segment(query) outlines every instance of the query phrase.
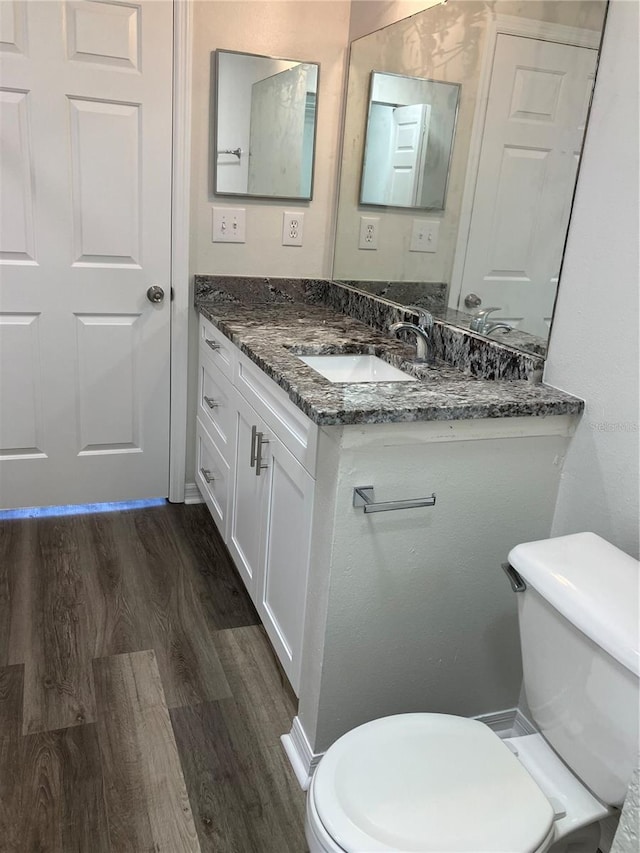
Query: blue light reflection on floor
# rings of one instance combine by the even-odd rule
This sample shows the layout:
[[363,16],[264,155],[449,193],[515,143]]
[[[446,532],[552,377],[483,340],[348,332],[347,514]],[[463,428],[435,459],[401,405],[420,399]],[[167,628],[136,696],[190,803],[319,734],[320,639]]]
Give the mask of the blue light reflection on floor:
[[0,510],[0,521],[4,520],[32,518],[55,517],[107,512],[121,511],[159,506],[166,503],[166,498],[152,498],[148,499],[119,502],[87,504],[22,508],[16,509]]

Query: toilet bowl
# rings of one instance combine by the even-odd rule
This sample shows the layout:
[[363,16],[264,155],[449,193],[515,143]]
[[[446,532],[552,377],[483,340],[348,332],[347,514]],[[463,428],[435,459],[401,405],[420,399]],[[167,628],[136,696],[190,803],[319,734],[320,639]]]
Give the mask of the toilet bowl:
[[638,646],[638,562],[590,532],[516,546],[509,554],[510,575],[517,592],[525,691],[539,733],[502,739],[480,720],[433,713],[401,714],[368,722],[346,733],[329,748],[316,768],[307,796],[306,835],[311,853],[515,853],[596,853],[599,840],[599,822],[623,801],[638,746],[637,711],[639,697],[640,653]]
[[[325,754],[312,780],[307,799],[306,834],[311,853],[359,853],[421,851],[435,853],[541,853],[557,848],[560,839],[570,835],[575,853],[596,849],[598,837],[594,824],[611,811],[590,794],[549,749],[538,734],[503,740],[483,723],[476,720],[441,714],[404,714],[373,721],[344,734]],[[585,832],[583,845],[576,834],[588,825],[595,830]],[[519,758],[522,750],[534,767],[526,767]],[[559,784],[548,783],[554,776]]]

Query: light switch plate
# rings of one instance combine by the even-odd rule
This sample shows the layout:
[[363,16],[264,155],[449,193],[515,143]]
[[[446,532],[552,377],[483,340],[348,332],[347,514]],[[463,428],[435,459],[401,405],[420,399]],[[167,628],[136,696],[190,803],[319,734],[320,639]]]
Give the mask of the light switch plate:
[[368,250],[378,250],[379,225],[380,221],[379,217],[374,217],[360,216],[359,249]]
[[304,212],[284,211],[283,216],[282,246],[303,246],[303,240]]
[[440,222],[437,220],[413,219],[413,223],[410,247],[410,251],[419,252],[435,253],[437,251]]
[[220,242],[245,243],[245,208],[218,207],[212,207],[212,242]]

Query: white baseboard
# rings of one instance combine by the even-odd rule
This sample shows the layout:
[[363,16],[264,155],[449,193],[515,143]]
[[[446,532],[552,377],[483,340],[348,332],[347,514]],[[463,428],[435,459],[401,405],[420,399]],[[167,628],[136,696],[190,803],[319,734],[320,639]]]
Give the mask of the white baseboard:
[[313,773],[321,758],[323,753],[313,753],[306,735],[297,716],[293,720],[291,729],[289,733],[281,736],[281,741],[301,788],[306,791],[310,784]]
[[195,504],[204,502],[200,492],[196,483],[185,483],[185,487],[184,504]]
[[484,723],[502,738],[509,737],[516,737],[536,733],[537,731],[533,725],[518,708],[514,708],[477,716],[479,717],[474,718]]

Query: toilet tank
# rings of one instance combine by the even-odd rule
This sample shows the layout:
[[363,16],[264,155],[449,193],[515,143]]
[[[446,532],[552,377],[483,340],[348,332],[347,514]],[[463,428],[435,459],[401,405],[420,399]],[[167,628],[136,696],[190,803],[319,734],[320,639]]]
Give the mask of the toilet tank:
[[517,545],[509,554],[509,562],[526,582],[527,589],[517,595],[522,652],[525,696],[534,722],[548,742],[585,785],[606,805],[621,806],[638,756],[638,727],[640,662],[638,612],[639,562],[591,532]]

